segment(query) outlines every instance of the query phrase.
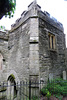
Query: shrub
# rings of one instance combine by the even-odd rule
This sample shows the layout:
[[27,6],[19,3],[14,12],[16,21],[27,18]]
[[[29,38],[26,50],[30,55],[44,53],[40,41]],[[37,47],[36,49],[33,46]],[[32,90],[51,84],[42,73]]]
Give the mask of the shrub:
[[48,91],[47,87],[43,87],[41,90],[42,95],[46,95],[47,94],[49,90]]
[[32,99],[33,100],[40,100],[37,96],[33,96]]
[[41,92],[42,94],[47,96],[48,93],[52,94],[53,95],[54,95],[59,98],[59,97],[62,98],[62,96],[67,96],[67,80],[64,80],[60,78],[56,78],[58,79],[54,79],[50,82],[48,82],[47,86],[44,86],[41,90]]
[[46,97],[47,95],[48,100],[50,98],[51,94],[48,90]]

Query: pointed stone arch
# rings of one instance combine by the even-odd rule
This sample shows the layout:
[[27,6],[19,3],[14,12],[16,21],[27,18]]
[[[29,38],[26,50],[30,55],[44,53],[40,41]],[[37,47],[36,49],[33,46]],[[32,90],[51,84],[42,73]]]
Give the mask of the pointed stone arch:
[[11,77],[13,74],[14,79],[16,83],[21,81],[19,79],[17,75],[17,73],[13,70],[12,70],[8,73],[7,74],[7,81],[10,75]]
[[[16,72],[13,70],[12,70],[8,73],[7,78],[9,88],[8,86],[7,90],[7,94],[8,94],[7,98],[9,99],[10,95],[12,99],[11,100],[15,97],[17,96],[18,91],[16,86],[18,81],[18,84],[20,82],[18,77],[17,76]],[[11,87],[11,85],[12,85],[12,86]]]
[[16,85],[15,78],[13,74],[11,74],[8,78],[8,84],[7,93],[10,98],[10,95],[12,99],[17,96],[17,90]]

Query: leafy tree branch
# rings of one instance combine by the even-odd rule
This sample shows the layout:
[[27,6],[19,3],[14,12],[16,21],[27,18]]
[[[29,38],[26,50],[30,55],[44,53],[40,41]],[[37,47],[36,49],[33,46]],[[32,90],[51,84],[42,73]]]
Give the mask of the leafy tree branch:
[[16,5],[16,0],[0,0],[0,19],[4,16],[9,16],[9,18],[13,17],[15,11]]

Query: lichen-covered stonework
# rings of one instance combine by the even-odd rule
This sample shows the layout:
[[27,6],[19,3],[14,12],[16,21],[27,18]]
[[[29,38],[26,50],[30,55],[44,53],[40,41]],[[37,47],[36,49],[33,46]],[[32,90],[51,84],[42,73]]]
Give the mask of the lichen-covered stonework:
[[45,11],[43,12],[41,11],[41,7],[37,4],[36,0],[35,0],[28,6],[28,10],[22,13],[20,18],[16,20],[15,24],[11,25],[11,30],[7,32],[0,32],[0,51],[2,54],[4,59],[6,59],[3,62],[3,68],[4,69],[0,70],[0,74],[2,74],[3,78],[1,76],[0,78],[4,80],[8,80],[8,78],[10,75],[14,75],[15,79],[16,82],[21,80],[27,80],[31,79],[32,81],[37,80],[42,80],[46,81],[50,78],[62,77],[62,72],[67,70],[66,68],[65,51],[65,38],[63,25],[55,19],[50,17],[50,15],[49,13]]
[[[0,69],[1,67],[0,72],[0,81],[6,81],[7,80],[7,76],[8,62],[8,57],[9,53],[8,48],[8,32],[6,31],[0,31],[0,53],[2,56],[2,60],[0,62]],[[0,57],[1,57],[1,56],[0,55]]]

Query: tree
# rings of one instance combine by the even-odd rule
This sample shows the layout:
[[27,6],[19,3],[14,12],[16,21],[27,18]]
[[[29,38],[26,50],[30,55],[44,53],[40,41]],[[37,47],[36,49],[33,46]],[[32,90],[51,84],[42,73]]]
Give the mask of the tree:
[[4,16],[9,16],[9,18],[13,17],[15,10],[16,4],[16,0],[0,0],[0,19]]

